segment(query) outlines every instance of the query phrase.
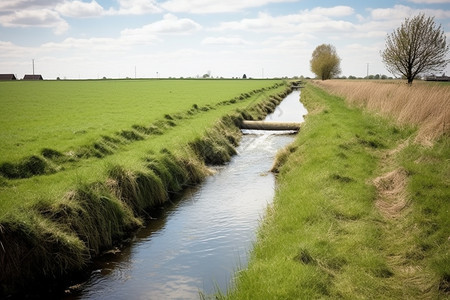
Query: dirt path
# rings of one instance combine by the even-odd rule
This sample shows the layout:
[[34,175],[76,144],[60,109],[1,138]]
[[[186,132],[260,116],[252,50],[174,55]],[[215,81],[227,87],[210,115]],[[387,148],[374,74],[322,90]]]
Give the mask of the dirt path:
[[381,159],[380,168],[384,173],[380,176],[374,179],[373,183],[377,190],[377,197],[375,205],[382,215],[384,222],[382,228],[386,243],[386,249],[384,250],[387,256],[386,260],[393,274],[388,280],[391,281],[390,287],[397,290],[398,295],[405,299],[417,297],[419,295],[426,299],[430,298],[433,285],[433,275],[420,265],[422,253],[415,239],[418,229],[413,223],[410,216],[413,204],[410,200],[407,190],[408,178],[409,174],[406,170],[399,166],[395,159],[397,154],[403,150],[410,142],[406,141],[397,146],[395,149],[386,151]]

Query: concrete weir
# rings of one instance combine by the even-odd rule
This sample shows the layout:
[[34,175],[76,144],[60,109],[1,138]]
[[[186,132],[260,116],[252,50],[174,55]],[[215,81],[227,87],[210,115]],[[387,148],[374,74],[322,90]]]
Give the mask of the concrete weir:
[[241,129],[263,130],[289,130],[298,131],[300,128],[300,123],[290,122],[282,122],[260,121],[254,121],[244,120],[241,125]]

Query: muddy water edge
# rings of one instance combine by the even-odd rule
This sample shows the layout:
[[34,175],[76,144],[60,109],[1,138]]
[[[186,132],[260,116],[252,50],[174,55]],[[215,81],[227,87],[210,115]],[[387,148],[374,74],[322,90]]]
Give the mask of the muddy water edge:
[[[226,292],[236,271],[246,266],[248,253],[251,249],[259,222],[263,216],[267,205],[272,202],[276,185],[274,175],[270,172],[276,153],[294,140],[292,133],[245,130],[236,154],[227,165],[215,168],[215,174],[207,178],[203,183],[184,192],[178,200],[160,210],[154,212],[146,227],[140,230],[127,247],[111,251],[94,262],[94,267],[88,279],[75,284],[69,288],[65,299],[198,299],[201,293],[210,294],[220,291]],[[271,115],[266,116],[266,120],[284,122],[302,122],[306,111],[299,101],[301,91],[297,90],[288,95]]]

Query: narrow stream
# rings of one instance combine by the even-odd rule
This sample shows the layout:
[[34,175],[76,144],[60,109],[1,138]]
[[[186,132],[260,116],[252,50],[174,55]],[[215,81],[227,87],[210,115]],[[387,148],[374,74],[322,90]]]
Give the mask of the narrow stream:
[[[72,299],[199,299],[199,293],[212,294],[218,290],[226,292],[236,271],[246,266],[248,253],[251,249],[259,222],[263,216],[267,205],[272,202],[275,188],[275,178],[269,171],[273,163],[276,152],[294,140],[294,136],[283,132],[245,131],[237,153],[226,166],[217,168],[216,174],[207,178],[201,185],[186,192],[182,199],[168,208],[156,219],[150,221],[146,228],[140,230],[130,246],[113,255],[109,255],[96,263],[97,268],[76,294],[66,297]],[[300,91],[294,91],[284,99],[273,114],[267,116],[266,120],[294,122],[302,122],[306,110],[299,101]]]

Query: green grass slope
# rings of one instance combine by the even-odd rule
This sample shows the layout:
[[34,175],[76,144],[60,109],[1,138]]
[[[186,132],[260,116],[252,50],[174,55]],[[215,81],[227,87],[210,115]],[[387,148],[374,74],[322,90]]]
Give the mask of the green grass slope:
[[278,177],[278,188],[273,206],[269,208],[260,228],[248,268],[240,271],[226,299],[337,299],[436,299],[449,297],[450,210],[449,167],[450,150],[448,137],[444,137],[428,148],[412,143],[415,131],[405,128],[399,128],[381,118],[347,106],[342,98],[334,97],[311,85],[302,90],[301,100],[310,112],[295,142],[279,154]]

